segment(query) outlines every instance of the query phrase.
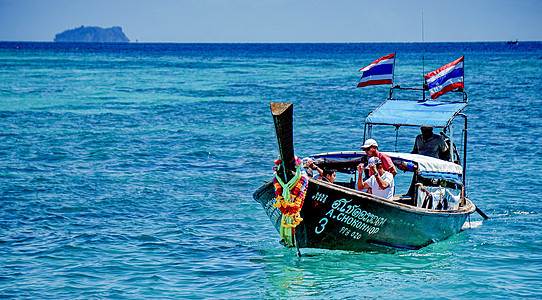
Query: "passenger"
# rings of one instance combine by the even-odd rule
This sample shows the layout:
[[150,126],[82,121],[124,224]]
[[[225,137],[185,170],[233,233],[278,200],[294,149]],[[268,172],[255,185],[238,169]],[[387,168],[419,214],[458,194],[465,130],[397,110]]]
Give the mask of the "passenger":
[[[360,149],[363,149],[369,158],[373,157],[377,157],[382,163],[384,170],[391,173],[394,178],[397,173],[397,171],[391,159],[388,155],[381,153],[378,150],[378,146],[377,142],[373,139],[368,139]],[[370,171],[370,175],[373,175],[374,173]]]
[[432,127],[421,127],[422,134],[416,136],[414,147],[411,153],[415,154],[419,154],[432,157],[439,158],[443,158],[448,148],[447,144],[442,136],[434,133]]
[[[393,175],[389,172],[384,170],[383,163],[379,158],[375,157],[371,157],[369,160],[368,167],[374,174],[365,181],[362,181],[360,176],[357,184],[358,190],[361,190],[369,188],[371,194],[384,198],[388,200],[392,201],[393,197],[394,189],[394,179]],[[357,168],[360,175],[363,171],[363,164],[359,164]]]
[[336,175],[336,170],[332,169],[325,169],[323,172],[323,176],[322,180],[332,183],[334,183]]
[[368,165],[369,165],[368,160],[372,158],[370,158],[366,156],[361,158],[361,163],[357,166],[358,176],[356,188],[362,192],[371,193],[371,189],[369,188],[360,189],[358,188],[359,184],[366,180],[372,175]]
[[[305,165],[303,165],[309,177],[316,179],[322,179],[323,177],[323,170],[316,165],[312,159],[308,158],[304,164]],[[314,172],[315,169],[318,172]]]

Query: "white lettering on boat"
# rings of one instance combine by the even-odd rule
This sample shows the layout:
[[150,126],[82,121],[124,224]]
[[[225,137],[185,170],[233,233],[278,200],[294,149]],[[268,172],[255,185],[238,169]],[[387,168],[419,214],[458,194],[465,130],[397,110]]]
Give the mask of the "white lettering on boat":
[[315,233],[318,234],[322,233],[325,229],[325,225],[327,224],[328,220],[327,218],[323,218],[319,221],[320,227],[321,228],[317,227],[315,229]]
[[[387,219],[361,209],[359,205],[349,205],[352,199],[348,200],[343,198],[343,199],[336,200],[332,203],[331,208],[319,222],[319,224],[315,229],[315,234],[321,234],[324,230],[330,219],[337,220],[345,225],[339,231],[340,234],[355,239],[360,239],[362,235],[361,231],[365,232],[370,235],[378,233],[381,227],[387,220]],[[312,199],[322,203],[324,203],[329,196],[318,192]]]
[[326,213],[327,217],[334,219],[348,226],[349,227],[343,226],[339,232],[344,235],[353,238],[358,239],[362,236],[358,230],[364,231],[370,235],[377,233],[382,225],[387,221],[387,219],[376,215],[361,209],[359,205],[348,205],[353,200],[348,200],[343,198],[333,202],[331,210]]
[[324,203],[325,203],[328,197],[328,195],[327,195],[319,192],[314,195],[313,195],[312,199],[319,202]]

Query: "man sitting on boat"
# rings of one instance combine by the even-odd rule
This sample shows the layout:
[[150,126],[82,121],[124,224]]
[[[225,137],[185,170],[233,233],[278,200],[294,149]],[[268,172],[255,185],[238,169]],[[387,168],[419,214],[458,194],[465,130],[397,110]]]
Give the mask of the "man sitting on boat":
[[357,169],[359,174],[357,188],[361,190],[369,188],[369,192],[374,195],[392,201],[393,197],[394,187],[394,176],[389,172],[384,170],[383,164],[381,160],[377,157],[372,157],[369,159],[368,166],[369,168],[374,174],[365,181],[362,180],[363,164],[358,165]]
[[445,154],[448,149],[448,147],[444,139],[441,135],[435,134],[434,135],[432,127],[421,127],[421,134],[416,137],[414,147],[411,153],[415,154],[419,154],[432,157],[439,158],[445,158]]
[[323,174],[322,180],[332,183],[334,183],[336,175],[336,170],[332,169],[325,169],[324,168],[322,176]]
[[[382,163],[384,170],[391,173],[394,178],[397,173],[397,171],[391,159],[388,155],[381,153],[378,150],[378,146],[377,142],[373,139],[368,139],[360,149],[363,149],[369,158],[373,157],[377,157]],[[370,171],[370,175],[372,175],[375,173]]]

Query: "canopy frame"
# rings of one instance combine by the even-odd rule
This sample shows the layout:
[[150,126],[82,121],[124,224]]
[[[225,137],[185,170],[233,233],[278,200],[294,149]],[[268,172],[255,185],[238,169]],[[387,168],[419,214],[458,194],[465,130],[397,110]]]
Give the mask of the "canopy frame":
[[[403,126],[418,127],[442,128],[451,132],[451,126],[454,119],[458,116],[464,117],[463,140],[463,184],[465,187],[466,173],[467,123],[467,116],[461,112],[468,104],[468,100],[467,93],[461,89],[457,89],[451,92],[462,95],[461,101],[447,101],[426,99],[425,96],[426,87],[422,88],[405,88],[398,86],[390,87],[389,98],[366,116],[365,120],[363,141],[372,137],[372,125],[387,125],[394,126],[396,131],[396,152],[399,127]],[[393,94],[395,90],[417,91],[421,91],[423,95],[422,99],[400,98],[394,98]],[[450,133],[450,160],[453,161],[454,155],[453,150],[455,146]],[[445,107],[450,109],[442,110],[432,110],[431,107]],[[432,117],[433,119],[430,123],[423,117]],[[386,113],[393,116],[386,119]],[[413,114],[408,116],[409,109]],[[439,118],[433,115],[439,114]],[[402,112],[396,114],[393,112]],[[404,107],[405,111],[401,111]]]

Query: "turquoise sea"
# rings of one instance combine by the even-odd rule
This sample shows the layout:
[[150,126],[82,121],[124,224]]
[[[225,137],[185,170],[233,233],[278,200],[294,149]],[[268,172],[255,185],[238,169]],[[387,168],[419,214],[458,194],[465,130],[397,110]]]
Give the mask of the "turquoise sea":
[[[541,298],[542,290],[542,42],[520,42],[513,46],[505,42],[475,43],[236,44],[69,44],[0,42],[0,298],[15,299],[501,299]],[[357,88],[358,70],[377,59],[396,51],[395,83],[404,86],[421,86],[422,75],[465,55],[465,87],[469,95],[468,115],[468,196],[490,217],[489,221],[473,213],[466,230],[455,236],[416,251],[377,253],[302,250],[302,256],[279,245],[279,237],[261,207],[252,198],[253,191],[273,175],[273,161],[278,154],[269,102],[294,102],[295,148],[299,157],[322,152],[359,149],[362,143],[364,117],[387,98],[389,86]],[[381,150],[394,150],[395,133],[378,135]],[[416,132],[407,132],[398,142],[399,150],[410,151]]]

